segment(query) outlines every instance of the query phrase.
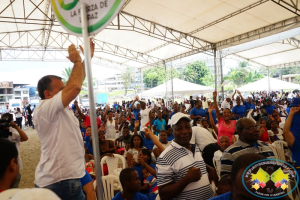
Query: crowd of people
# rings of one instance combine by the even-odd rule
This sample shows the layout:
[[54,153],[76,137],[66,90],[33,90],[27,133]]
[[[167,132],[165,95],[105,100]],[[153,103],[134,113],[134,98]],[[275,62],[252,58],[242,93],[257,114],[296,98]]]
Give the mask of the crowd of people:
[[[39,106],[35,108],[33,121],[42,146],[40,161],[35,172],[35,187],[49,189],[62,199],[87,200],[97,199],[93,184],[96,178],[94,168],[94,153],[92,134],[97,134],[98,138],[100,159],[121,155],[125,157],[126,167],[117,175],[123,189],[112,198],[116,200],[143,199],[147,200],[162,199],[178,199],[253,200],[258,198],[252,195],[243,187],[241,175],[250,164],[266,158],[276,158],[272,146],[277,141],[285,141],[290,149],[291,156],[286,155],[286,161],[297,166],[300,162],[299,136],[300,128],[300,93],[258,92],[245,97],[237,90],[231,95],[227,95],[221,103],[217,91],[213,92],[211,99],[202,95],[195,98],[185,99],[181,102],[174,102],[161,99],[141,99],[137,96],[131,101],[119,103],[96,109],[97,133],[91,133],[91,121],[88,109],[80,107],[74,98],[79,94],[85,76],[84,63],[74,45],[70,45],[69,50],[69,60],[75,64],[69,80],[65,86],[60,77],[51,75],[41,78],[38,84],[38,90],[41,100]],[[0,193],[11,188],[20,180],[19,168],[21,164],[18,149],[13,145],[14,139],[0,139]],[[12,120],[10,129],[14,128],[20,137],[19,142],[28,140],[25,133]],[[110,174],[108,166],[104,164],[102,177]],[[91,51],[93,56],[94,44],[91,40]],[[5,113],[1,118],[10,117]],[[290,199],[286,196],[279,199]],[[69,108],[70,103],[74,104]]]

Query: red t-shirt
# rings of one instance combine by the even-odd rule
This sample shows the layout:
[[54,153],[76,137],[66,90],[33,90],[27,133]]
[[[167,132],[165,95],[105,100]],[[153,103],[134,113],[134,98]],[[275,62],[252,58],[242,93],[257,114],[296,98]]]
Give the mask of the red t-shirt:
[[264,127],[265,131],[266,132],[262,133],[259,140],[260,140],[266,143],[267,141],[268,143],[269,138],[268,131],[267,133],[267,129],[268,128]]
[[[83,120],[86,126],[86,127],[91,126],[91,124],[90,117],[86,115],[85,114],[85,118]],[[97,129],[99,129],[101,125],[101,121],[97,116],[96,120],[97,118]]]

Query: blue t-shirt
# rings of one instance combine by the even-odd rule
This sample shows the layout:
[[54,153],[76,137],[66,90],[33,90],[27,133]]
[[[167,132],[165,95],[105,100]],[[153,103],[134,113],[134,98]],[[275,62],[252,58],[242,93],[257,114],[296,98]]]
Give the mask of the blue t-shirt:
[[88,183],[93,181],[91,177],[87,171],[85,171],[85,174],[80,180],[82,187],[83,187]]
[[[153,124],[154,126],[155,124],[156,129],[159,130],[165,130],[165,129],[166,122],[163,118],[161,122],[159,119],[156,119]],[[158,133],[160,132],[156,131],[156,135],[160,134]]]
[[144,181],[144,185],[145,183],[149,184],[150,188],[149,186],[148,192],[149,194],[153,194],[158,192],[158,189],[157,182],[154,176],[150,174]]
[[223,194],[210,199],[211,200],[231,200],[231,192],[228,192]]
[[154,149],[153,148],[154,144],[151,138],[147,139],[148,138],[143,138],[143,143],[146,148],[150,150]]
[[[138,192],[134,194],[133,200],[149,200],[148,197],[147,197],[143,194]],[[126,200],[122,197],[121,193],[123,192],[119,192],[115,195],[116,196],[111,199],[113,200]]]
[[169,119],[171,119],[174,114],[177,114],[174,112],[173,111],[170,115]]
[[138,115],[140,112],[140,110],[139,110],[135,108],[134,107],[133,114],[134,112],[135,121],[139,120],[138,119]]
[[[300,140],[300,115],[299,113],[295,113],[293,119],[290,129],[290,130],[293,134],[295,138],[295,140]],[[299,162],[298,164],[300,164]]]
[[[139,178],[141,182],[142,186],[143,184],[143,178],[142,169],[143,169],[142,165],[138,164],[138,165],[133,166],[133,169],[137,171],[139,176]],[[154,167],[156,166],[152,164],[148,165],[154,169],[157,169]]]
[[246,110],[250,110],[251,109],[255,110],[255,105],[253,104],[248,103],[250,102],[245,101],[244,105],[245,105]]
[[167,141],[172,141],[174,139],[174,135],[172,133],[169,137],[168,135]]
[[296,161],[296,165],[299,166],[300,164],[300,152],[299,154],[300,150],[300,141],[295,139],[293,146],[290,148],[292,153],[292,157],[293,161]]
[[266,105],[261,108],[264,108],[269,115],[271,115],[274,109],[275,109],[277,108],[273,105],[268,106],[270,105],[268,105]]
[[[214,109],[212,112],[212,116],[215,124],[219,123],[218,122],[216,118],[218,118],[216,116],[216,112]],[[208,111],[208,108],[205,109],[205,110],[207,117],[208,123],[210,119]]]
[[[205,113],[206,113],[204,109],[203,108],[199,108],[199,109],[196,107],[194,108],[190,111],[190,114],[194,114],[192,115],[197,116],[205,117]],[[194,118],[194,121],[196,121],[200,119],[198,118],[195,120]]]
[[85,143],[86,145],[87,150],[88,148],[89,154],[93,155],[93,149],[91,145],[90,144],[90,138],[91,137],[88,136],[84,137],[84,139],[85,142],[87,143]]
[[[245,106],[242,105],[238,106],[237,105],[233,107],[232,112],[242,117],[244,117],[244,115],[246,111]],[[234,118],[238,120],[240,118],[236,117]]]

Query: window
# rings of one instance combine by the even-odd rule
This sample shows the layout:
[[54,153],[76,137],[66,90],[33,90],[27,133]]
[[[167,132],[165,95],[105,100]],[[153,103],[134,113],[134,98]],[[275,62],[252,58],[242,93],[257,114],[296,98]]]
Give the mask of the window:
[[15,95],[21,95],[21,91],[15,91],[15,93],[14,91]]
[[27,89],[26,91],[23,91],[23,94],[28,94],[28,93]]
[[23,100],[28,100],[28,97],[23,97]]

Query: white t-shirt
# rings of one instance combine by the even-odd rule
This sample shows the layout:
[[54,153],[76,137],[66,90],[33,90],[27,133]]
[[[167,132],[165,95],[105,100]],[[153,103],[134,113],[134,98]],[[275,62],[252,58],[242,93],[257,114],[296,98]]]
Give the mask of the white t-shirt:
[[16,118],[21,118],[22,117],[22,113],[18,112],[15,114]]
[[206,145],[207,146],[209,144],[214,143],[218,142],[217,141],[210,132],[206,129],[201,127],[195,126],[193,126],[192,129],[192,137],[190,141],[191,144],[197,144],[202,152]]
[[8,108],[5,108],[4,113],[11,113],[11,109],[10,108],[6,109]]
[[204,109],[208,108],[208,104],[207,99],[205,102],[203,99],[202,103],[203,109]]
[[220,174],[218,174],[220,178],[221,164],[222,152],[219,150],[214,153],[214,157],[216,164],[217,172]]
[[12,136],[8,136],[10,137],[6,138],[12,142],[14,142],[18,151],[18,157],[19,169],[22,170],[23,168],[23,166],[20,153],[19,148],[20,143],[21,141],[21,137],[19,133],[15,128],[9,127],[9,132],[13,133],[12,134]]
[[140,131],[143,131],[143,129],[145,125],[146,124],[150,121],[149,114],[149,113],[151,109],[149,108],[145,108],[147,109],[141,110],[140,111],[141,120]]
[[61,91],[51,99],[41,100],[39,106],[35,108],[35,115],[34,122],[41,144],[41,157],[35,172],[35,184],[40,187],[44,187],[63,180],[74,179],[81,179],[85,174],[84,156],[85,154],[83,141],[78,122],[72,111],[67,108],[69,107],[64,108],[62,101],[62,91]]
[[[168,141],[167,144],[160,143],[162,144],[162,146],[166,149],[169,145],[170,147],[171,141]],[[153,149],[158,148],[155,144],[153,147]]]
[[[276,135],[280,140],[284,140],[283,133],[282,129],[278,128],[278,134],[276,134]],[[275,134],[274,133],[272,130],[268,130],[269,137],[270,136],[274,136]]]

